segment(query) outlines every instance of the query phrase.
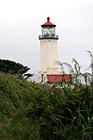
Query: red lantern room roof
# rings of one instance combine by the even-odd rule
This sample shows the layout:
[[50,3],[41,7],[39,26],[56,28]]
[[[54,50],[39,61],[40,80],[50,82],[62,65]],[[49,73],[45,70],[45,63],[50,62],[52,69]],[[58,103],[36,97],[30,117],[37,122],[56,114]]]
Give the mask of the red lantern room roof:
[[47,22],[41,25],[42,27],[47,26],[54,26],[55,28],[56,25],[50,22],[50,17],[47,17]]

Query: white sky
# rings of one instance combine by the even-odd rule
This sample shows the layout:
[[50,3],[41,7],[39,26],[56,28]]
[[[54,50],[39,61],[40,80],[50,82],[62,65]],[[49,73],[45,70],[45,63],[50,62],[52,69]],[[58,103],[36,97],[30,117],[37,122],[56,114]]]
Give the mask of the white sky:
[[67,62],[71,64],[72,64],[72,59],[73,57],[77,59],[79,63],[83,66],[82,69],[86,69],[89,66],[90,62],[89,58],[86,52],[88,50],[92,51],[93,53],[93,0],[46,0],[48,1],[40,0],[0,0],[0,59],[7,59],[12,60],[16,62],[18,62],[31,68],[31,72],[34,73],[38,73],[39,69],[40,47],[39,41],[37,36],[41,34],[41,27],[40,25],[46,22],[47,15],[51,17],[51,22],[57,25],[56,30],[57,34],[59,35],[58,46],[58,60],[62,62]]

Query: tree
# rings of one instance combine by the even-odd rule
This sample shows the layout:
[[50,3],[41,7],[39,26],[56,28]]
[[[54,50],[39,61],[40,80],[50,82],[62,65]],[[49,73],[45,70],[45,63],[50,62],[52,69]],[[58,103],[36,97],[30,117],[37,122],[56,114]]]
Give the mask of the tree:
[[33,74],[27,73],[30,68],[27,67],[29,66],[23,66],[22,64],[14,62],[15,61],[5,60],[1,60],[0,58],[0,71],[6,73],[15,74],[18,78],[22,79],[26,79],[32,76],[33,76]]

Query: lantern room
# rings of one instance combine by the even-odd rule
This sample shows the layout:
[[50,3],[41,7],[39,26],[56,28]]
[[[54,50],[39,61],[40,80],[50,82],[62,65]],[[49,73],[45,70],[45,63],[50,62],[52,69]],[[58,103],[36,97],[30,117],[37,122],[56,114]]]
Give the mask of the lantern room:
[[42,29],[42,33],[39,37],[39,39],[50,39],[48,38],[53,39],[58,39],[58,35],[56,35],[55,29],[56,25],[50,22],[50,17],[47,17],[47,22],[41,25]]

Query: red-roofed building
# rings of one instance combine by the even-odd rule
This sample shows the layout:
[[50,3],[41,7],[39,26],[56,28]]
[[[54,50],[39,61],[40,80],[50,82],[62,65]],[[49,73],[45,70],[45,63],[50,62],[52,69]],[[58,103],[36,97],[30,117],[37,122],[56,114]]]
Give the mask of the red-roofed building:
[[[63,83],[70,83],[72,79],[72,75],[71,74],[48,74],[44,77],[44,74],[41,74],[42,80],[41,81],[44,83],[44,81],[48,83],[58,83],[58,82],[63,82]],[[44,78],[46,78],[44,79]]]
[[47,77],[47,82],[53,83],[57,82],[61,82],[68,83],[71,81],[71,74],[63,74],[65,75],[61,74],[48,74]]

